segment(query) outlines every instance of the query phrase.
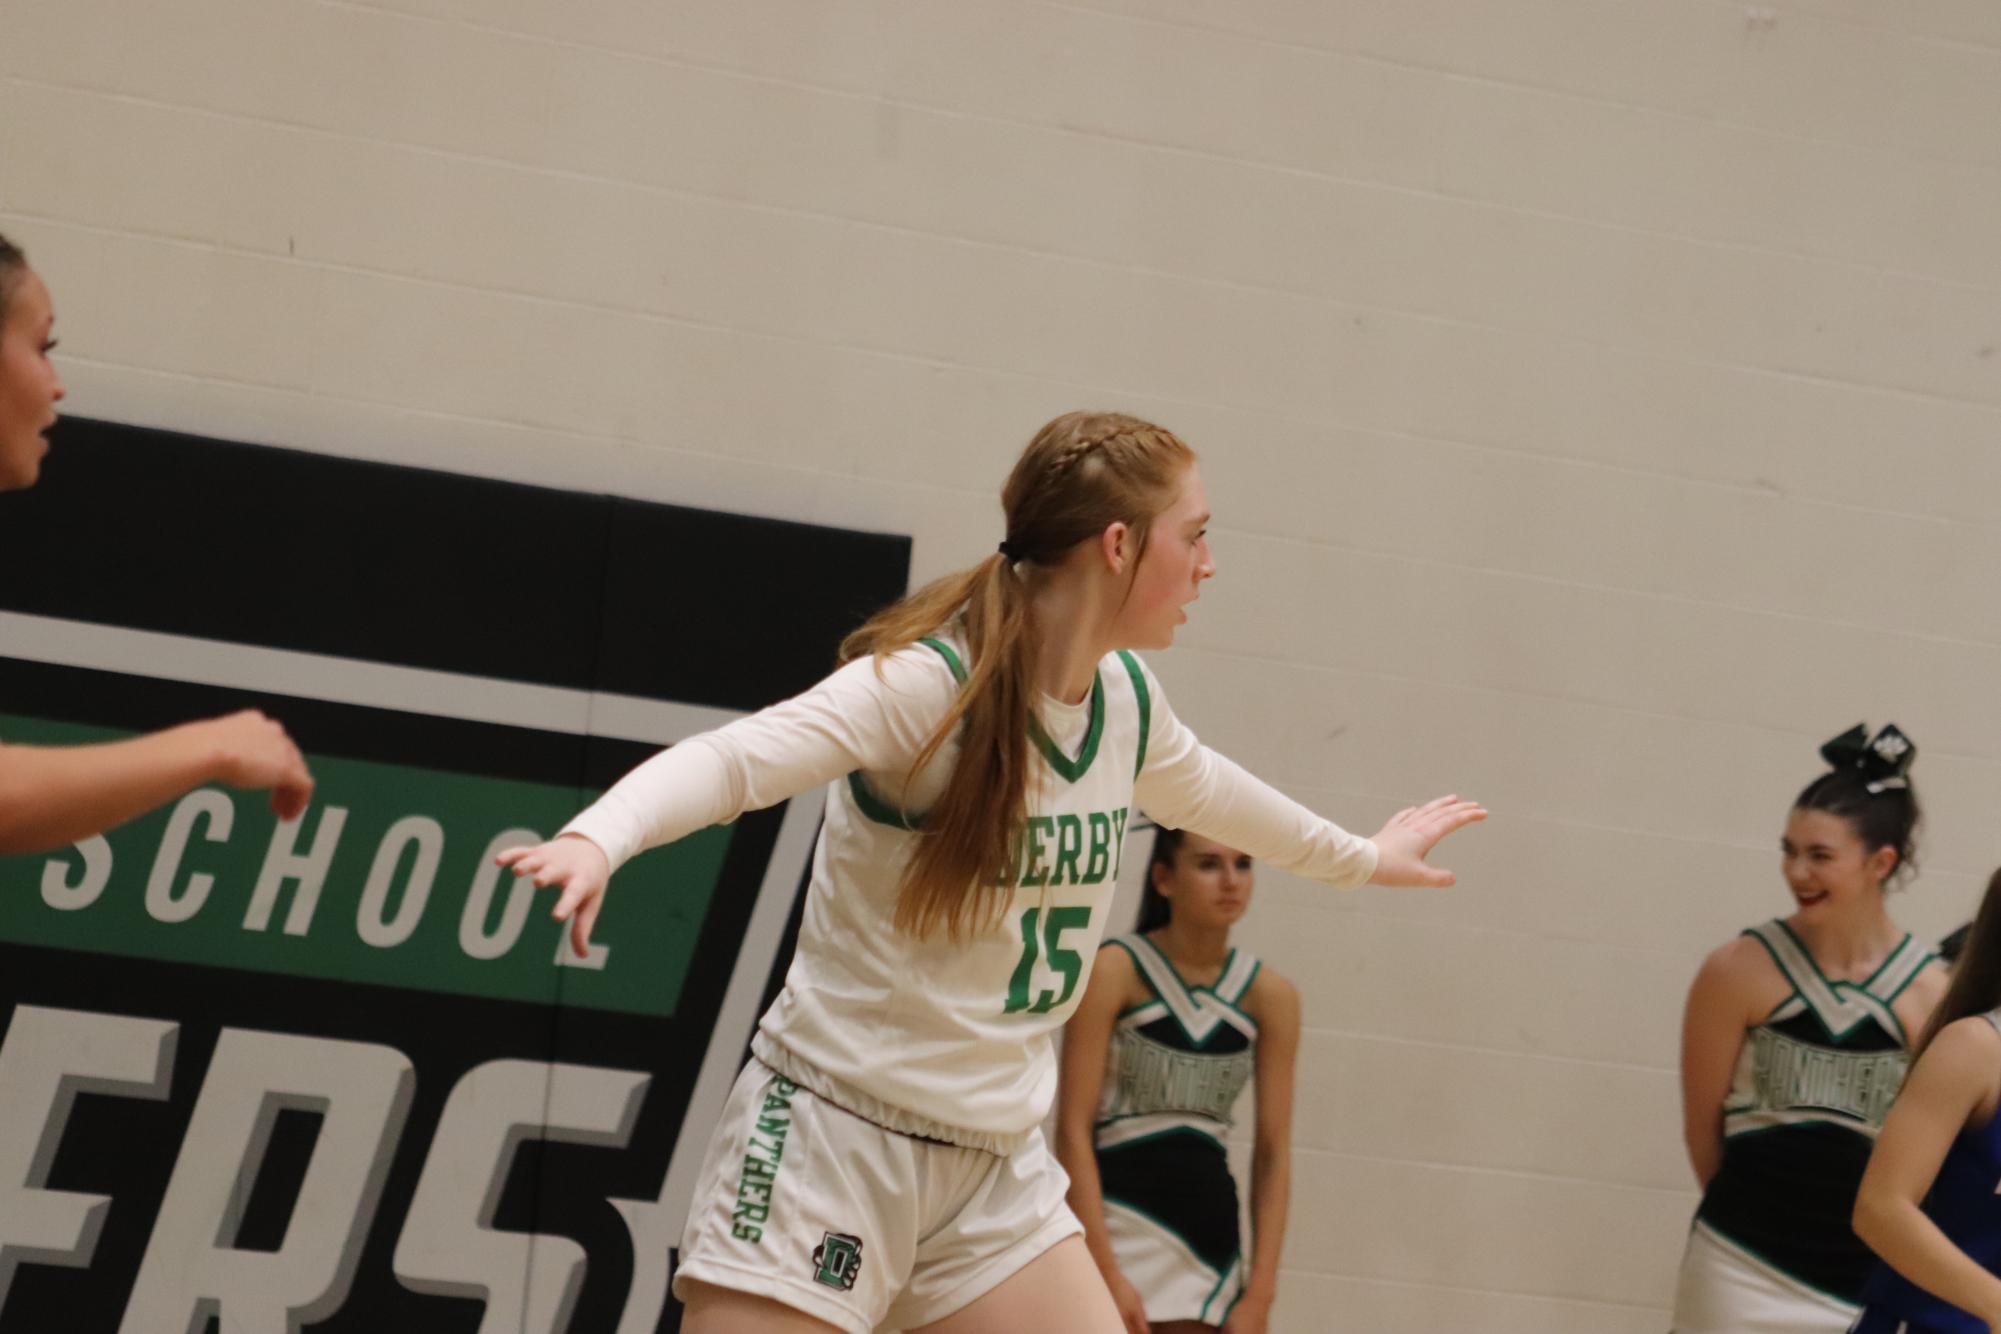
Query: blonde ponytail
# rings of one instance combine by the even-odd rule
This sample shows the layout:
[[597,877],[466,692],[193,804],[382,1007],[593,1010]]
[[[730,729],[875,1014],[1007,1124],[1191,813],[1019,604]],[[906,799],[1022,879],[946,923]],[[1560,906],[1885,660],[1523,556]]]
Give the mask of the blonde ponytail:
[[1134,532],[1134,564],[1143,551],[1153,518],[1169,505],[1193,452],[1169,431],[1124,414],[1072,412],[1043,426],[1018,460],[1003,490],[1007,552],[927,585],[873,617],[842,643],[843,662],[871,653],[880,659],[958,620],[967,652],[967,681],[911,765],[915,775],[956,735],[960,741],[958,758],[941,796],[931,805],[902,880],[894,922],[900,930],[923,939],[941,932],[959,941],[997,921],[1008,899],[1019,832],[1024,820],[1033,754],[1029,738],[1040,636],[1034,621],[1028,582],[1014,564],[1055,565],[1076,545],[1123,521]]

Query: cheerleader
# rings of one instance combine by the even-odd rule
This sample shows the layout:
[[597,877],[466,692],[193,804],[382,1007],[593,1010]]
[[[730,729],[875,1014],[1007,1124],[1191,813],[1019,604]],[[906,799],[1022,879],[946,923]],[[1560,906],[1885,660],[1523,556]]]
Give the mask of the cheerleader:
[[1830,769],[1806,787],[1789,812],[1781,842],[1784,877],[1795,904],[1790,915],[1755,925],[1708,956],[1690,991],[1683,1026],[1682,1089],[1686,1146],[1703,1194],[1687,1245],[1674,1309],[1676,1334],[1840,1334],[1856,1316],[1872,1258],[1849,1224],[1869,1148],[1909,1064],[1909,1035],[1920,1031],[1945,987],[1944,969],[1926,945],[1893,924],[1885,889],[1911,867],[1919,808],[1907,774],[1916,748],[1892,725],[1871,737],[1859,726],[1821,748]]
[[[1263,1334],[1274,1298],[1290,1188],[1290,1127],[1301,1008],[1296,986],[1230,942],[1231,929],[1247,909],[1255,875],[1251,856],[1198,835],[1162,828],[1155,837],[1138,927],[1104,947],[1087,992],[1064,1033],[1056,1151],[1071,1175],[1070,1203],[1130,1334],[1197,1334],[1218,1326],[1234,1334]],[[1224,1150],[1238,1095],[1255,1078],[1255,1124],[1251,1182],[1252,1252],[1247,1266],[1240,1239],[1239,1200]]]

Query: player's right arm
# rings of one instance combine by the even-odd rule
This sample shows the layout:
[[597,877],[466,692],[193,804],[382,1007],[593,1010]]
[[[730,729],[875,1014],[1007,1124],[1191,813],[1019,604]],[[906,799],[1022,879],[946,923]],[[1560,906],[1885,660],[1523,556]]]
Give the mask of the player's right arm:
[[1065,1026],[1060,1059],[1060,1080],[1056,1106],[1056,1155],[1070,1176],[1068,1203],[1084,1229],[1086,1243],[1108,1286],[1129,1334],[1148,1334],[1143,1299],[1119,1270],[1110,1244],[1093,1141],[1093,1127],[1099,1105],[1110,1039],[1118,1016],[1139,989],[1138,975],[1125,948],[1109,943],[1101,948],[1083,997]]
[[589,934],[611,874],[630,857],[753,810],[764,809],[857,770],[903,778],[908,765],[945,714],[958,687],[942,659],[927,647],[907,646],[878,663],[868,657],[847,664],[803,694],[670,747],[633,769],[550,842],[504,851],[496,860],[539,886],[560,889],[553,916],[571,923],[572,946],[580,957],[588,953]]
[[36,852],[58,847],[110,830],[199,786],[217,782],[239,788],[272,790],[271,806],[281,818],[294,818],[305,809],[314,783],[301,754],[281,725],[253,709],[116,742],[74,746],[0,745],[0,853]]
[[1752,1010],[1770,964],[1760,944],[1750,936],[1739,936],[1717,948],[1706,958],[1690,988],[1683,1019],[1680,1063],[1685,1146],[1698,1183],[1705,1188],[1720,1166],[1723,1149],[1723,1109],[1747,1028],[1757,1019]]
[[1925,1214],[1921,1206],[1952,1143],[1965,1128],[1990,1121],[2001,1096],[2001,1036],[1983,1016],[1961,1019],[1944,1027],[1916,1063],[1882,1127],[1860,1187],[1852,1220],[1855,1233],[1899,1273],[1920,1287],[2001,1329],[2001,1280],[1966,1254]]

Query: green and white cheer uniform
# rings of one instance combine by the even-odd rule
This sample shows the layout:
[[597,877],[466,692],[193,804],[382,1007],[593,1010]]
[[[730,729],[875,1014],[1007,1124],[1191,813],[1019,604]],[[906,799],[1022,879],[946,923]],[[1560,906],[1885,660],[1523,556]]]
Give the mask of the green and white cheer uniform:
[[[1002,919],[969,941],[913,940],[893,927],[901,870],[958,755],[952,740],[916,775],[909,767],[965,680],[964,647],[944,633],[886,657],[849,663],[800,696],[675,746],[635,769],[566,829],[597,842],[615,868],[633,854],[824,784],[831,786],[794,959],[781,994],[758,1026],[752,1068],[740,1083],[711,1148],[679,1275],[761,1293],[860,1332],[879,1322],[902,1291],[926,1288],[927,1268],[964,1274],[964,1282],[925,1305],[933,1320],[975,1299],[1054,1242],[1047,1229],[1076,1230],[1062,1201],[1065,1183],[1038,1130],[1052,1102],[1057,1078],[1051,1037],[1078,1004],[1098,946],[1134,807],[1165,825],[1192,830],[1299,874],[1341,887],[1360,886],[1375,869],[1375,846],[1298,805],[1199,743],[1174,715],[1151,672],[1129,652],[1103,658],[1086,701],[1039,700],[1025,826],[1019,838],[1016,881]],[[1024,1177],[1020,1192],[973,1188],[961,1208],[1003,1207],[1021,1212],[987,1228],[961,1217],[968,1250],[945,1256],[883,1256],[894,1229],[869,1230],[883,1211],[910,1212],[921,1187],[864,1173],[808,1182],[792,1171],[775,1171],[753,1202],[742,1199],[745,1146],[763,1100],[745,1090],[774,1076],[826,1107],[823,1123],[850,1137],[890,1133],[984,1154],[994,1173]],[[851,1238],[862,1257],[845,1288],[820,1278],[824,1236]],[[833,1167],[841,1153],[810,1158]]]
[[1150,1322],[1192,1321],[1221,1326],[1245,1284],[1236,1184],[1229,1171],[1224,1143],[1236,1102],[1255,1070],[1258,1024],[1241,1006],[1260,968],[1257,958],[1233,949],[1213,986],[1190,986],[1146,936],[1131,934],[1110,942],[1129,953],[1152,998],[1122,1013],[1114,1024],[1093,1135],[1108,1235],[1119,1269],[1141,1294]]
[[1826,979],[1805,946],[1781,919],[1749,927],[1793,988],[1788,997],[1745,1035],[1723,1110],[1723,1156],[1695,1215],[1677,1288],[1674,1319],[1675,1334],[1841,1334],[1859,1311],[1863,1284],[1877,1262],[1849,1222],[1872,1144],[1909,1068],[1909,1040],[1893,1004],[1936,956],[1908,934],[1872,977],[1860,984]]

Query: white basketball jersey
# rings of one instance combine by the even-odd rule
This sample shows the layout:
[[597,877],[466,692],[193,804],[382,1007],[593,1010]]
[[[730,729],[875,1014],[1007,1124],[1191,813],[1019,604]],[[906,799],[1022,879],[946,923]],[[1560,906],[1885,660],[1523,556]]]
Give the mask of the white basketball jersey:
[[[969,941],[913,940],[892,925],[901,877],[924,817],[912,800],[935,796],[957,756],[956,744],[944,747],[928,778],[902,791],[901,775],[851,774],[831,791],[797,948],[784,989],[761,1024],[754,1052],[789,1077],[892,1128],[982,1147],[1004,1147],[1042,1120],[1053,1098],[1056,1073],[1050,1037],[1080,1001],[1105,925],[1130,820],[1135,778],[1142,766],[1153,692],[1137,659],[1121,651],[1101,661],[1088,701],[1072,710],[1047,701],[1032,735],[1035,752],[1014,888],[1002,918]],[[965,677],[961,648],[943,637],[923,641],[958,682]]]
[[1159,823],[1200,833],[1299,874],[1347,888],[1366,882],[1376,863],[1375,847],[1283,796],[1206,747],[1175,717],[1146,666],[1123,650],[1101,659],[1087,700],[1071,706],[1043,696],[1032,731],[1033,759],[1015,879],[1003,917],[969,941],[917,940],[895,930],[894,913],[901,877],[928,810],[958,759],[957,741],[947,741],[925,770],[912,776],[909,766],[948,709],[966,675],[961,641],[945,632],[875,661],[851,662],[804,694],[663,751],[629,774],[564,830],[597,842],[613,869],[636,852],[832,782],[794,960],[783,989],[752,1044],[758,1059],[825,1098],[893,1130],[1007,1152],[1046,1116],[1057,1082],[1051,1037],[1080,1000],[1101,937],[1136,800]]

